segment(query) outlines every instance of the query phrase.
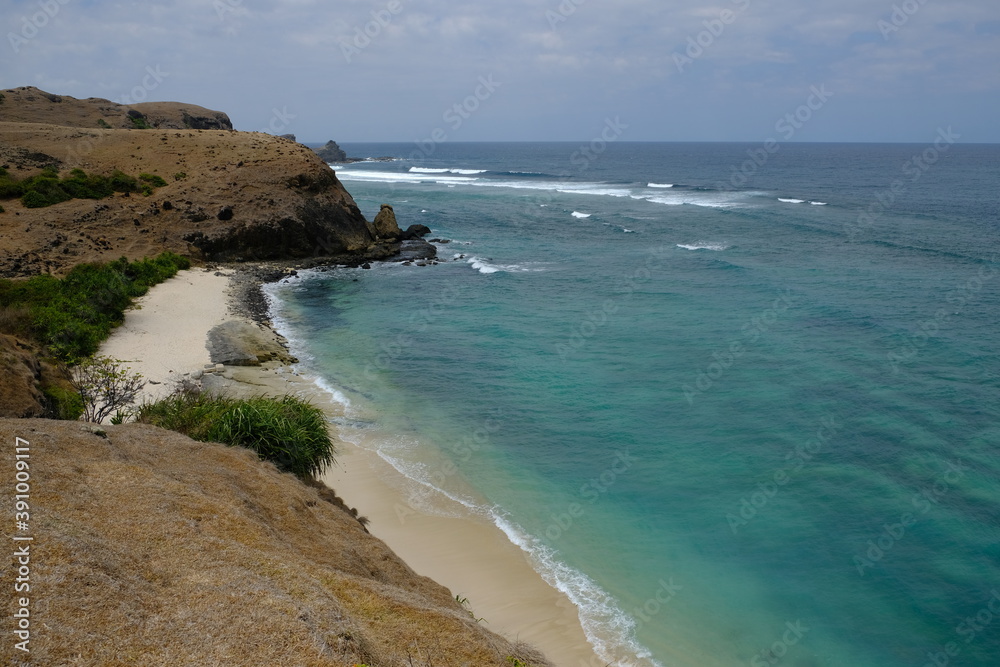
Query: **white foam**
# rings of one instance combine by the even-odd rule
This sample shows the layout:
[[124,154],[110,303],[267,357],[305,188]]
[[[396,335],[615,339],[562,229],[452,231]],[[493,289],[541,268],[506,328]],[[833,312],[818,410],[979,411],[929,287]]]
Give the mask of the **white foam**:
[[560,188],[556,188],[558,192],[566,194],[580,194],[601,196],[628,197],[631,195],[631,191],[627,189],[599,187],[595,184],[589,184],[577,186],[569,186],[562,184]]
[[487,170],[464,169],[456,168],[436,168],[414,167],[410,167],[409,172],[414,173],[440,174],[449,173],[463,175],[472,175],[486,173]]
[[829,205],[825,202],[812,201],[808,202],[812,205],[819,206],[824,206]]
[[652,188],[673,188],[675,184],[663,184],[653,183],[651,182],[647,184],[647,187]]
[[636,621],[621,608],[613,597],[584,573],[565,564],[558,559],[558,553],[531,535],[505,516],[500,508],[491,508],[490,514],[495,524],[507,535],[508,539],[526,553],[533,567],[549,585],[564,593],[577,608],[580,621],[588,640],[602,660],[615,665],[631,667],[662,667],[647,648],[638,643],[635,637]]
[[576,211],[572,211],[572,216],[574,217],[583,219],[591,217],[592,214],[589,214]]
[[797,204],[805,203],[805,200],[789,198],[778,198],[778,202]]
[[713,208],[732,208],[746,205],[739,195],[728,195],[720,193],[715,194],[687,192],[679,192],[666,194],[638,194],[632,195],[632,199],[644,200],[659,204],[671,206],[689,205]]
[[635,230],[630,229],[626,228],[623,227],[622,230],[625,233],[635,233]]
[[723,251],[730,247],[730,246],[718,243],[715,243],[700,241],[693,244],[676,244],[676,247],[691,250],[701,250],[703,249],[715,251]]
[[476,270],[483,274],[492,274],[501,271],[501,269],[488,263],[487,261],[477,257],[472,257],[467,259],[467,262]]
[[420,183],[427,182],[468,184],[476,179],[471,177],[455,176],[447,176],[435,174],[428,174],[366,170],[344,170],[337,173],[338,178],[342,181],[378,182],[391,183]]

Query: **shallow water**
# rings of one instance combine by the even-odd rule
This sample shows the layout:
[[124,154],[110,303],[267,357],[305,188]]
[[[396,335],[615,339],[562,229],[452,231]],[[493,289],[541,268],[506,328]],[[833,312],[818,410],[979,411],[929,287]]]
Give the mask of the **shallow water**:
[[[996,325],[1000,305],[1000,264],[996,256],[1000,147],[953,146],[915,180],[910,159],[926,146],[785,145],[745,182],[733,176],[756,146],[727,144],[615,144],[583,169],[574,144],[442,144],[432,157],[334,167],[367,216],[391,202],[403,227],[420,221],[451,243],[439,245],[440,266],[391,266],[311,272],[273,288],[277,318],[302,360],[348,405],[345,429],[412,479],[411,503],[449,513],[459,503],[493,519],[530,557],[537,570],[578,604],[586,633],[605,660],[637,665],[723,665],[923,665],[943,655],[954,665],[1000,665],[1000,478]],[[413,145],[345,145],[350,155],[411,155]]]

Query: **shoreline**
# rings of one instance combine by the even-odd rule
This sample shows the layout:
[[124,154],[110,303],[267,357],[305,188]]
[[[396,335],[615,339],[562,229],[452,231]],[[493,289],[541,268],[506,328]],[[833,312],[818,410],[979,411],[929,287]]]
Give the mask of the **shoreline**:
[[[415,571],[448,588],[455,597],[468,599],[470,611],[494,632],[534,645],[558,666],[604,665],[586,639],[576,607],[565,595],[548,584],[530,564],[526,555],[496,525],[467,511],[459,518],[428,513],[410,506],[402,488],[412,482],[371,450],[339,436],[339,426],[330,424],[338,447],[337,461],[321,478],[350,506],[370,520],[369,531],[384,542]],[[343,407],[323,388],[282,361],[268,361],[259,366],[225,366],[220,374],[205,368],[212,365],[212,355],[206,345],[209,330],[225,322],[261,323],[264,319],[256,298],[250,297],[268,271],[257,266],[232,269],[190,269],[151,289],[126,316],[125,321],[101,347],[100,354],[126,360],[126,365],[150,380],[137,401],[155,400],[169,394],[178,382],[195,380],[213,388],[245,394],[298,395],[321,407],[331,420],[344,416]],[[269,326],[262,334],[285,346],[284,339]]]

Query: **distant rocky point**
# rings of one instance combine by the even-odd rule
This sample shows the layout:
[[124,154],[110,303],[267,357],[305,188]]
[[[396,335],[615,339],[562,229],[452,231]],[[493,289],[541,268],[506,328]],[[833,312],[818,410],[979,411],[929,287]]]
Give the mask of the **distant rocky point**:
[[326,163],[343,163],[348,161],[348,156],[339,146],[336,141],[330,140],[323,147],[314,150]]
[[361,162],[383,162],[394,161],[398,158],[391,156],[370,157],[364,158],[347,156],[346,152],[334,141],[330,140],[324,145],[317,149],[313,149],[319,157],[329,164],[333,163],[342,164]]

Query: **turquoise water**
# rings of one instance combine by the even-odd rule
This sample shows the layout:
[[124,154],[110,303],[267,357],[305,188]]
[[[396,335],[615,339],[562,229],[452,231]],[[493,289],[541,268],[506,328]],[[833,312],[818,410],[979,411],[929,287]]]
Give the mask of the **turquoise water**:
[[413,480],[412,501],[448,511],[430,487],[491,518],[530,554],[537,569],[576,602],[587,634],[604,660],[623,665],[1000,665],[1000,436],[996,323],[1000,309],[1000,262],[997,255],[1000,146],[916,145],[785,145],[765,160],[752,144],[611,144],[591,154],[572,144],[441,144],[429,157],[406,145],[346,145],[350,155],[394,155],[407,159],[334,166],[369,219],[384,202],[392,203],[402,226],[420,222],[451,243],[438,246],[442,264],[425,267],[389,265],[308,273],[273,289],[275,313],[308,367],[349,403],[346,424]]

